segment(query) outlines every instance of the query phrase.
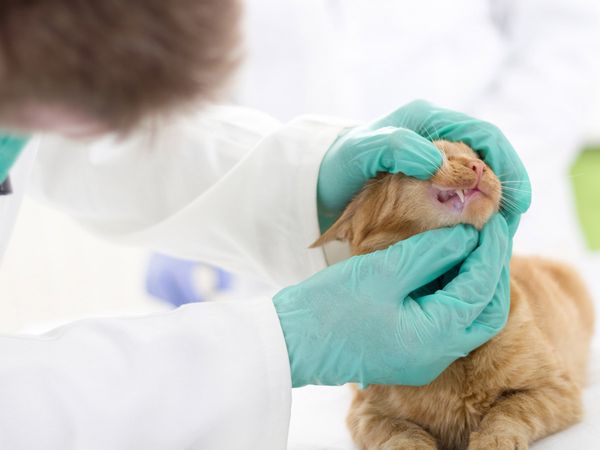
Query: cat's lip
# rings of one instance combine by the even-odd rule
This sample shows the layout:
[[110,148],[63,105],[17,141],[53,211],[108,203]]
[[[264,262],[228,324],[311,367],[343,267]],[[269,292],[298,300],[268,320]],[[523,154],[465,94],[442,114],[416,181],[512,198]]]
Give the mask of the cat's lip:
[[451,188],[432,185],[434,197],[438,202],[458,211],[462,211],[465,205],[469,203],[474,196],[478,196],[479,194],[486,195],[485,193],[480,190],[478,186],[474,188],[462,189]]

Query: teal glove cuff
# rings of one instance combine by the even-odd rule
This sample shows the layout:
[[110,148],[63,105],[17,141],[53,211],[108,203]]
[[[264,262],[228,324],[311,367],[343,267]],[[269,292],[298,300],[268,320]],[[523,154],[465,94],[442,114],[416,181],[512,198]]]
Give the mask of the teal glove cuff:
[[25,137],[19,137],[8,135],[0,135],[0,183],[3,183],[6,179],[10,170],[27,144],[29,138]]

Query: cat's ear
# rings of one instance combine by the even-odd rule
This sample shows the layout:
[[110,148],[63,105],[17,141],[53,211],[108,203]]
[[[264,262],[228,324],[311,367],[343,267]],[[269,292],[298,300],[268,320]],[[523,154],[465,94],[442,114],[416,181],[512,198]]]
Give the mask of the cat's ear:
[[333,240],[343,241],[347,241],[351,240],[352,234],[352,220],[356,207],[351,203],[344,211],[334,224],[323,233],[310,247],[311,248],[319,247]]

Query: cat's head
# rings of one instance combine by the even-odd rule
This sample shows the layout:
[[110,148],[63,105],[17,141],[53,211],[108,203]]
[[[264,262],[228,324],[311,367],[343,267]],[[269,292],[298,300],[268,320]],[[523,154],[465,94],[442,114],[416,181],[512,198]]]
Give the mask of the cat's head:
[[398,241],[424,231],[463,223],[470,224],[479,229],[499,210],[501,197],[501,183],[493,172],[470,147],[462,143],[453,143],[441,140],[433,142],[444,156],[442,166],[429,180],[421,180],[400,174],[380,174],[374,179],[368,182],[347,207],[339,218],[312,246],[318,246],[332,240],[348,241],[353,254],[362,254],[385,248]]

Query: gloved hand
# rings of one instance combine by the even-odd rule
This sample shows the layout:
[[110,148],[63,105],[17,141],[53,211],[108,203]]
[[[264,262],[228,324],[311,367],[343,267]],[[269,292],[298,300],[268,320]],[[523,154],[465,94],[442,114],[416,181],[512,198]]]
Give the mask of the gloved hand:
[[[301,283],[282,290],[273,299],[284,333],[290,360],[293,387],[310,384],[337,385],[344,383],[422,385],[430,382],[455,360],[486,342],[504,326],[509,307],[507,259],[510,245],[506,221],[497,213],[479,234],[472,227],[464,225],[425,232],[383,250],[352,258],[329,267]],[[420,297],[411,297],[411,293],[447,272],[464,260],[457,275],[442,290]]]
[[18,137],[4,134],[0,134],[0,183],[3,183],[7,177],[11,168],[23,149],[27,145],[28,138],[22,137]]
[[521,214],[528,209],[531,199],[531,190],[527,173],[521,161],[511,145],[499,129],[492,124],[475,119],[464,114],[436,107],[424,101],[415,101],[370,124],[348,130],[337,139],[327,152],[321,164],[318,178],[317,195],[320,227],[322,232],[333,223],[347,204],[363,185],[378,172],[402,173],[422,179],[430,177],[441,165],[441,154],[430,141],[441,139],[457,142],[462,141],[478,152],[502,182],[502,212],[506,217],[511,236],[515,234]]
[[364,185],[368,180],[376,176],[378,172],[400,173],[421,179],[430,178],[442,164],[442,156],[438,149],[430,141],[411,130],[400,126],[380,126],[375,122],[369,125],[358,127],[348,130],[337,139],[326,153],[320,167],[317,188],[317,199],[320,229],[322,233],[330,227],[353,197]]
[[[470,254],[474,230],[464,226],[428,232],[397,244],[385,250],[353,258],[324,270],[304,282],[281,291],[274,299],[288,346],[294,387],[309,384],[341,384],[349,381],[418,385],[430,382],[458,357],[465,355],[494,336],[506,324],[509,308],[509,262],[512,245],[511,241],[522,214],[530,205],[530,187],[526,171],[511,145],[495,126],[452,111],[442,109],[418,100],[368,125],[348,130],[337,139],[325,156],[320,168],[317,192],[321,230],[328,228],[359,189],[378,172],[384,171],[422,178],[430,177],[441,164],[441,153],[429,142],[438,139],[464,142],[479,153],[500,179],[503,185],[502,216],[496,215],[481,231],[478,248]],[[451,280],[440,290],[431,290],[441,280]],[[469,254],[459,270],[448,271]]]

